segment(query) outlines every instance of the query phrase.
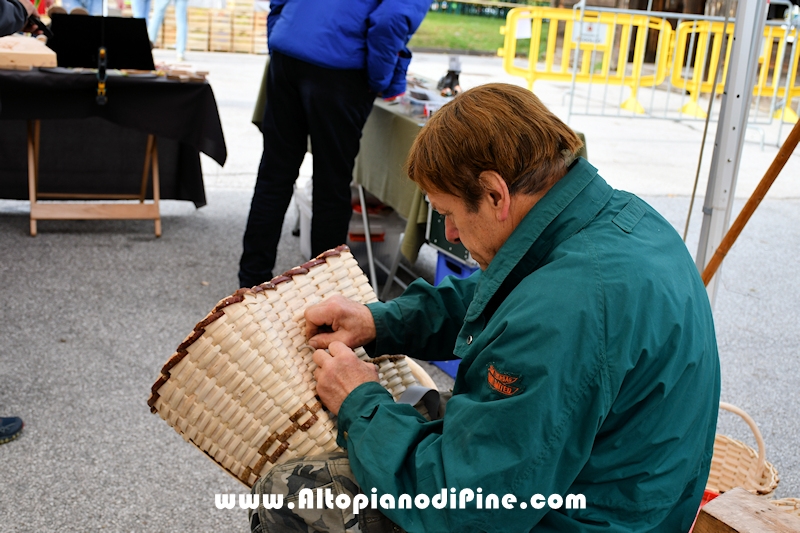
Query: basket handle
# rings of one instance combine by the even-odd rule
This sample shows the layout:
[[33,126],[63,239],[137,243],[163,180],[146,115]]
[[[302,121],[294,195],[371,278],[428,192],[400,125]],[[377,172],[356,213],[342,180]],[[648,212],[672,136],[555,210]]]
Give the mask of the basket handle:
[[753,419],[743,410],[731,404],[724,402],[719,403],[720,408],[738,415],[746,422],[755,436],[758,448],[758,459],[756,473],[760,479],[753,480],[757,486],[761,486],[760,478],[762,478],[766,460],[765,443],[761,433]]

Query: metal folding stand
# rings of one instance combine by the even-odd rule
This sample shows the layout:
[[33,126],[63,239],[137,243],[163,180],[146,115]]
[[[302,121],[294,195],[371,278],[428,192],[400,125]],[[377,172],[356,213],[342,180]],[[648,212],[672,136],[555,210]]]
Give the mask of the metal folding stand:
[[[370,281],[376,293],[380,295],[380,299],[385,301],[390,289],[395,282],[403,288],[408,287],[406,283],[396,276],[398,268],[402,268],[411,275],[415,275],[415,273],[400,263],[401,257],[401,244],[403,241],[404,233],[400,234],[397,248],[390,268],[388,268],[382,263],[374,257],[370,227],[364,190],[362,185],[358,184],[359,201],[361,208],[365,237],[369,275]],[[376,266],[388,274],[387,280],[380,294],[377,290],[377,283]]]

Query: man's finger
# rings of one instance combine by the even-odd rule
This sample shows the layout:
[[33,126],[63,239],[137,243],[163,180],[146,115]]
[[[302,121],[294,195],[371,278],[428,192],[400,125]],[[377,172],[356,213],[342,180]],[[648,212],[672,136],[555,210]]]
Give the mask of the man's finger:
[[326,306],[318,304],[310,307],[305,310],[304,314],[306,321],[306,330],[308,338],[314,335],[319,331],[327,329],[330,332],[333,319],[330,312],[327,310]]
[[336,357],[341,356],[345,356],[349,354],[354,355],[354,352],[345,344],[337,340],[333,340],[328,346],[329,351],[331,356]]
[[333,340],[334,334],[330,333],[319,333],[308,339],[308,344],[316,349],[324,349],[328,348],[330,344]]
[[326,351],[321,349],[317,349],[313,355],[313,360],[320,369],[331,360],[332,356]]

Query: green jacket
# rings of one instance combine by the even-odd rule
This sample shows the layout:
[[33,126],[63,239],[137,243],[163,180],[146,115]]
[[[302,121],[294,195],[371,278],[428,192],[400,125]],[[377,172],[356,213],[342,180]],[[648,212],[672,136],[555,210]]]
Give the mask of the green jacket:
[[[462,358],[444,420],[427,422],[409,405],[397,404],[378,383],[363,383],[346,398],[339,413],[339,443],[347,448],[353,472],[367,496],[375,486],[378,494],[438,495],[442,489],[482,489],[482,496],[512,494],[528,508],[477,509],[475,499],[464,509],[383,510],[387,516],[408,531],[445,531],[686,532],[695,517],[709,472],[718,408],[720,381],[719,362],[710,305],[694,262],[674,228],[640,198],[611,188],[582,158],[531,210],[485,270],[463,281],[450,277],[437,287],[415,281],[399,299],[369,305],[377,327],[376,353],[405,353],[424,360]],[[534,509],[529,503],[534,494],[585,495],[585,509]]]

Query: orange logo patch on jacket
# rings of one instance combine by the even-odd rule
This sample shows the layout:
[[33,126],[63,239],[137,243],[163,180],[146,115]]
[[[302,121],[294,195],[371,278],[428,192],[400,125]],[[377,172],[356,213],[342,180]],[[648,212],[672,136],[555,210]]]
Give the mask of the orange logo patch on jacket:
[[490,388],[506,396],[511,396],[519,392],[520,388],[511,385],[519,381],[520,377],[519,376],[503,373],[497,370],[492,363],[488,369],[488,373],[487,377]]

